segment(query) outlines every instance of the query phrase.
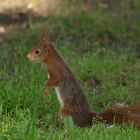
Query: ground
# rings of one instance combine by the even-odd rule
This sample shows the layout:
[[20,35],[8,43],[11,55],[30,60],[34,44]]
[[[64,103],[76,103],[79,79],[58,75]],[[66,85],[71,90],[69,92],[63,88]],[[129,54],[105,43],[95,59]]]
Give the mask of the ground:
[[[65,58],[76,77],[77,78],[87,97],[92,110],[98,112],[112,106],[117,103],[131,104],[140,101],[140,38],[139,40],[140,30],[139,8],[140,4],[138,0],[131,1],[125,0],[126,2],[116,1],[115,4],[110,1],[97,2],[93,4],[87,1],[84,3],[74,1],[68,4],[57,13],[48,15],[47,17],[41,16],[35,16],[30,12],[20,13],[19,19],[7,20],[6,16],[3,16],[5,20],[0,21],[1,25],[6,29],[2,29],[0,41],[0,45],[1,49],[0,54],[0,117],[0,139],[5,140],[24,140],[26,139],[31,140],[62,139],[77,140],[81,139],[88,140],[113,140],[127,139],[139,140],[140,134],[133,124],[130,126],[108,128],[105,124],[93,124],[92,127],[86,128],[82,128],[74,127],[69,119],[65,121],[65,127],[60,127],[57,123],[57,118],[59,110],[59,103],[53,90],[52,90],[47,98],[44,94],[44,83],[47,78],[47,71],[39,64],[30,63],[26,56],[29,50],[38,43],[40,42],[40,32],[45,29],[49,37],[49,39]],[[7,17],[11,17],[10,13]]]

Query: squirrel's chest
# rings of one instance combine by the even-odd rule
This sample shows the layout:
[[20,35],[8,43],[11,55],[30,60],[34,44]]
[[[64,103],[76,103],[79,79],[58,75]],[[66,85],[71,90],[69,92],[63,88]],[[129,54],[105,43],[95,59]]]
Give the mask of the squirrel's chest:
[[64,105],[61,95],[59,87],[55,87],[55,92],[56,90],[57,97],[62,107]]

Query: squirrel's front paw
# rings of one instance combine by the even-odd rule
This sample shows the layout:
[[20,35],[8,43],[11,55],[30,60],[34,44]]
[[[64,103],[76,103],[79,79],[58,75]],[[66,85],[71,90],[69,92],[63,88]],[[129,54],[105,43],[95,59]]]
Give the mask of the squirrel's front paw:
[[46,87],[45,91],[45,95],[48,96],[49,91]]

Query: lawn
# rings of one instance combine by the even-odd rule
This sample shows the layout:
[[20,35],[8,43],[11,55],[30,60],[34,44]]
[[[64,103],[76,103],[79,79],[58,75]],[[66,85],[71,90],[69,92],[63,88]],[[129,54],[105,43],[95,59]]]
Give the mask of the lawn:
[[18,29],[14,26],[7,38],[0,40],[0,111],[0,140],[59,140],[63,139],[74,140],[121,140],[140,140],[140,134],[134,125],[121,127],[117,126],[110,128],[102,123],[94,124],[88,128],[80,128],[73,126],[71,120],[66,118],[65,127],[58,125],[57,120],[60,105],[53,90],[50,93],[48,97],[45,97],[44,92],[44,84],[47,79],[47,71],[40,64],[32,63],[26,57],[29,50],[40,42],[40,33],[42,29],[46,29],[49,39],[60,52],[68,63],[84,91],[88,100],[92,110],[98,112],[112,106],[117,103],[123,103],[130,104],[140,101],[140,33],[139,4],[138,0],[133,0],[133,8],[127,3],[118,8],[105,11],[101,9],[91,10],[87,11],[77,10],[74,13],[73,10],[65,15],[61,14],[50,15],[42,20],[35,21],[30,17],[29,22],[31,28],[27,29]]

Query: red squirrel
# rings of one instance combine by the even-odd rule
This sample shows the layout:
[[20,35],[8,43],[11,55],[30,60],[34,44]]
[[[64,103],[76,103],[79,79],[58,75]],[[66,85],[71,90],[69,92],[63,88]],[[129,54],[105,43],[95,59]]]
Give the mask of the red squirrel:
[[140,119],[139,114],[136,113],[140,111],[140,104],[132,105],[128,107],[116,107],[108,109],[107,110],[97,114],[98,113],[91,112],[87,99],[83,91],[71,70],[66,62],[55,47],[48,41],[48,37],[46,36],[44,32],[41,35],[41,43],[37,45],[33,48],[30,51],[27,56],[31,61],[39,62],[44,64],[47,66],[48,74],[48,81],[46,82],[45,89],[45,94],[48,95],[49,90],[53,88],[55,89],[58,99],[61,105],[60,114],[61,118],[63,118],[66,116],[71,116],[75,125],[82,127],[87,126],[93,123],[93,119],[95,121],[99,121],[104,122],[108,124],[114,124],[112,123],[121,124],[129,124],[129,122],[134,122],[138,126],[140,126]]
[[48,72],[48,81],[46,82],[45,89],[45,94],[48,95],[49,90],[53,88],[55,89],[58,99],[61,105],[60,115],[63,119],[66,116],[71,116],[73,120],[74,124],[78,125],[79,126],[84,126],[92,123],[92,118],[90,108],[87,99],[84,94],[83,91],[74,76],[68,65],[65,61],[64,59],[48,40],[47,36],[46,36],[43,32],[41,36],[42,42],[42,43],[37,45],[35,48],[31,49],[31,50],[27,56],[31,61],[41,62],[42,63],[46,64]]

